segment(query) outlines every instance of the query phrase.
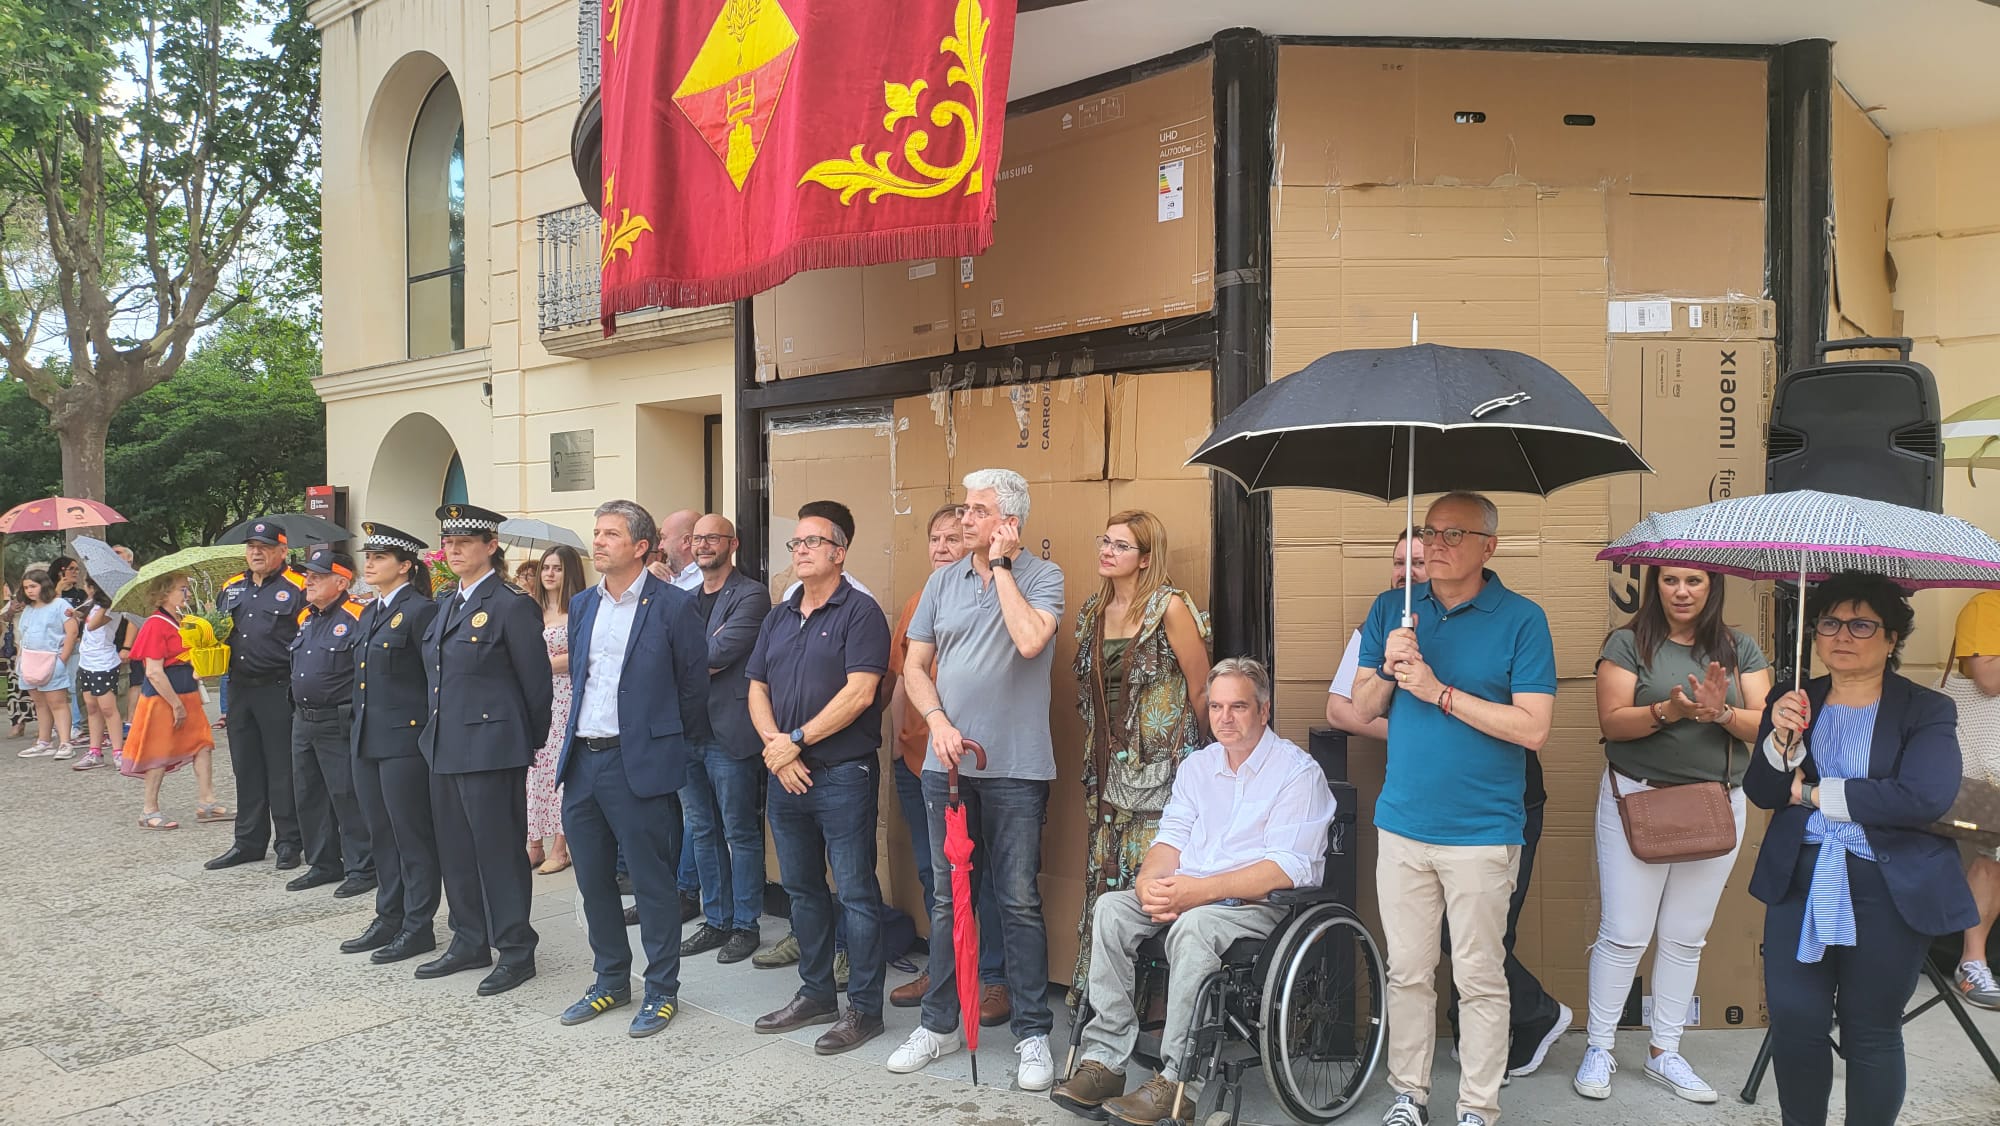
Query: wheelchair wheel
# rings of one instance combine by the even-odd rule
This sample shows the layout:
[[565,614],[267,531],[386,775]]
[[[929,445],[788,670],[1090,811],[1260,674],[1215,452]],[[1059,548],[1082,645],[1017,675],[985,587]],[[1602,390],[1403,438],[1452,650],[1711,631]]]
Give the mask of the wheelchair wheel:
[[1384,1046],[1385,971],[1378,946],[1359,919],[1345,906],[1323,902],[1307,908],[1284,927],[1271,954],[1259,1009],[1258,1046],[1265,1080],[1285,1111],[1299,1121],[1318,1124],[1329,1122],[1351,1108],[1377,1068]]

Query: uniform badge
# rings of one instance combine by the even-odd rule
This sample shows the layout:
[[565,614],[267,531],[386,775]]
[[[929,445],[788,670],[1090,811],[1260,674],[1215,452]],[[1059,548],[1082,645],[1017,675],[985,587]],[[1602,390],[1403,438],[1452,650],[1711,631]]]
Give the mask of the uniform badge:
[[289,601],[290,596],[290,592],[285,590],[278,590],[275,595],[276,601],[281,603]]
[[474,614],[469,623],[475,628],[481,628],[488,622],[488,613],[481,611]]
[[337,637],[344,636],[348,631],[348,627],[346,623],[337,623],[333,628],[332,633]]
[[393,628],[399,628],[405,618],[402,612],[398,612],[392,618],[389,624]]

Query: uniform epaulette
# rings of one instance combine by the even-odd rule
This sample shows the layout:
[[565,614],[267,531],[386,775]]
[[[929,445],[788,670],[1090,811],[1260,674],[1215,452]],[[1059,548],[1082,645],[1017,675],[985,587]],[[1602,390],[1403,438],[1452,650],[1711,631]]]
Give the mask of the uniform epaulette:
[[294,568],[287,566],[282,573],[286,579],[287,579],[300,589],[304,589],[306,582],[303,575]]
[[296,621],[299,626],[303,627],[309,619],[311,611],[309,606],[301,609],[297,617]]
[[361,617],[365,608],[364,604],[351,598],[343,602],[342,609],[358,621]]
[[226,587],[249,577],[247,572],[239,572],[225,580],[222,585]]

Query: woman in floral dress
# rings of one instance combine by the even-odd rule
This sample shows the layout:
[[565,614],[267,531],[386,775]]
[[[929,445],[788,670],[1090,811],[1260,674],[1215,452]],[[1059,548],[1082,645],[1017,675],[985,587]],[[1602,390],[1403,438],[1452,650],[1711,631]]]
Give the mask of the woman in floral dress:
[[1153,842],[1181,760],[1205,744],[1205,689],[1210,666],[1207,624],[1187,593],[1171,585],[1166,569],[1168,551],[1163,523],[1151,513],[1136,510],[1114,514],[1097,542],[1102,589],[1083,604],[1077,621],[1079,709],[1089,737],[1082,765],[1089,844],[1079,949],[1069,1001],[1081,997],[1089,970],[1092,912],[1102,891],[1128,888]]
[[572,599],[584,589],[584,567],[579,553],[565,545],[556,545],[543,553],[539,573],[540,592],[545,627],[543,636],[549,652],[554,678],[554,699],[547,741],[537,752],[527,778],[528,856],[539,874],[553,874],[570,867],[571,861],[562,829],[561,794],[556,772],[570,713],[572,689],[568,653],[568,610]]

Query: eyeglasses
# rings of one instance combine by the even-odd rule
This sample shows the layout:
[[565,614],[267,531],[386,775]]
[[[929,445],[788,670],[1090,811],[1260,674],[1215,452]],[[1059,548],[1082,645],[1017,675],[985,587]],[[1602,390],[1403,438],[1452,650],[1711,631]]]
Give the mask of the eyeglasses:
[[974,505],[970,506],[960,506],[956,510],[961,519],[968,516],[976,520],[983,520],[1000,514],[999,513],[982,505]]
[[1458,547],[1468,535],[1490,538],[1498,538],[1488,533],[1457,528],[1437,529],[1426,526],[1414,529],[1413,535],[1427,546],[1440,539],[1447,547]]
[[810,550],[817,550],[823,547],[842,547],[846,545],[834,539],[815,535],[810,535],[786,541],[785,546],[789,552],[797,552],[802,545]]
[[1882,622],[1867,618],[1841,618],[1829,615],[1821,617],[1815,622],[1815,631],[1820,637],[1834,638],[1845,628],[1849,635],[1856,640],[1864,640],[1874,636],[1882,627]]
[[697,546],[718,545],[726,544],[732,537],[724,534],[697,534],[692,537],[693,544]]
[[1122,554],[1139,551],[1138,546],[1125,541],[1112,539],[1103,535],[1094,538],[1094,542],[1100,550],[1108,549],[1118,554]]

